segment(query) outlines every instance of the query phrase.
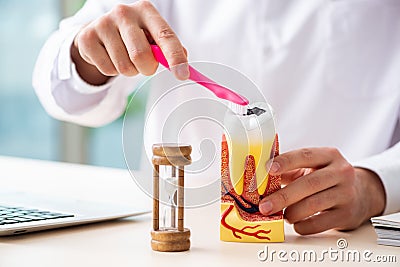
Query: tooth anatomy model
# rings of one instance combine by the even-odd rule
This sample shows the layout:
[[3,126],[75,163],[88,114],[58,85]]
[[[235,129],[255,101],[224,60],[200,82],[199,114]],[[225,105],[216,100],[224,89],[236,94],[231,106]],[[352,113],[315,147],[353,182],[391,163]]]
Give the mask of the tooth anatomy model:
[[266,103],[256,103],[251,106],[246,115],[238,115],[228,111],[224,119],[225,133],[222,140],[221,163],[221,212],[220,237],[221,241],[242,242],[284,242],[283,212],[267,216],[261,215],[258,206],[261,199],[281,188],[280,176],[273,176],[268,174],[267,162],[279,153],[278,137],[275,133],[272,111]]

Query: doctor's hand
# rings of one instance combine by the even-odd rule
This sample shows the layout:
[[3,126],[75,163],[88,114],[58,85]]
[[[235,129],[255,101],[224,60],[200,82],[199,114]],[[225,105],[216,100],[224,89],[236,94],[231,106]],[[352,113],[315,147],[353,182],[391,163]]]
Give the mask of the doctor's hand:
[[354,229],[373,216],[381,214],[385,207],[385,193],[379,177],[374,173],[368,170],[354,167],[346,161],[337,149],[331,148],[309,148],[292,151],[277,156],[272,163],[270,173],[276,175],[281,174],[282,182],[286,186],[263,199],[260,203],[260,212],[266,215],[275,213],[285,208],[284,216],[288,222],[294,224],[295,231],[302,235],[318,233],[329,229],[346,230]]
[[111,11],[95,20],[82,28],[75,38],[71,50],[71,56],[81,77],[90,84],[99,85],[105,83],[110,77],[120,74],[128,76],[133,76],[139,73],[146,75],[150,75],[154,74],[159,63],[154,59],[149,42],[155,42],[162,50],[172,70],[177,78],[182,80],[187,79],[189,75],[186,51],[180,42],[177,36],[151,3],[147,1],[139,1],[132,4],[126,5],[116,5]]

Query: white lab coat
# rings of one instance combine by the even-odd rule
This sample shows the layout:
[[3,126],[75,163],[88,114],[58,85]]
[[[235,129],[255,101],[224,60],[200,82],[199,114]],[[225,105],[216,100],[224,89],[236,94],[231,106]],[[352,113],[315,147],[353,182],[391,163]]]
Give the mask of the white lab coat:
[[[176,32],[189,53],[189,61],[210,61],[227,65],[248,76],[261,90],[275,110],[278,132],[280,136],[282,151],[311,146],[336,146],[348,160],[358,166],[370,169],[379,174],[385,187],[387,198],[386,213],[400,210],[400,143],[395,144],[400,138],[400,18],[400,0],[269,0],[260,1],[240,0],[186,0],[164,1],[152,1],[163,16]],[[74,16],[61,22],[60,27],[46,42],[38,59],[33,78],[33,84],[40,101],[48,112],[58,119],[95,127],[111,122],[124,112],[127,97],[134,89],[141,76],[131,78],[119,76],[102,86],[90,86],[81,80],[70,59],[69,48],[76,33],[81,26],[108,11],[117,3],[128,3],[134,1],[88,0],[84,7]],[[219,143],[221,132],[213,126],[199,124],[200,130],[193,125],[191,138],[201,139],[207,136]],[[192,89],[182,99],[176,98],[175,105],[187,98],[209,95],[204,89]],[[146,139],[147,143],[156,141],[160,130],[154,122],[148,133],[155,135]],[[190,142],[190,134],[183,139]],[[165,113],[161,108],[158,113]]]

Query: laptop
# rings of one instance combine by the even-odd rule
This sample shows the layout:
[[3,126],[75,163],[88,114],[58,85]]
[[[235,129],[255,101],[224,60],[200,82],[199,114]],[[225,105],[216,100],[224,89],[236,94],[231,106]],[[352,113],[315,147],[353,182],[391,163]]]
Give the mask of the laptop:
[[0,191],[0,236],[5,236],[16,235],[39,231],[98,222],[118,219],[145,214],[150,212],[150,207],[129,205],[125,206],[111,203],[92,202],[85,200],[65,198],[35,194],[27,192],[5,191]]

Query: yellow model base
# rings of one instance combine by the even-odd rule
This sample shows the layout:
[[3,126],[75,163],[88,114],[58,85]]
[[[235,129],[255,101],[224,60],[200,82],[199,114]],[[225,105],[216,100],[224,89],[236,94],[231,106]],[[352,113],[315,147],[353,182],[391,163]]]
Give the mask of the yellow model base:
[[265,221],[247,221],[241,218],[236,207],[233,203],[221,203],[221,211],[220,234],[220,238],[222,241],[235,242],[250,242],[254,243],[259,242],[284,242],[284,221],[280,215],[280,219]]

